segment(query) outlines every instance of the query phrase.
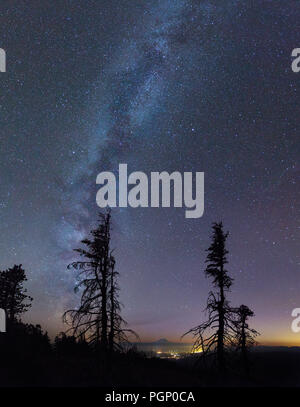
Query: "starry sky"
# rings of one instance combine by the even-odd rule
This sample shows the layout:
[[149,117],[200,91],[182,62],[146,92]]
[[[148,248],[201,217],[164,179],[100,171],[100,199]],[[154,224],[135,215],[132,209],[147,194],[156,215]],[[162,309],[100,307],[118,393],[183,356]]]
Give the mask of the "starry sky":
[[204,275],[205,250],[210,244],[211,222],[222,220],[230,235],[228,239],[229,259],[228,271],[235,280],[229,297],[233,305],[246,304],[254,310],[253,327],[261,332],[260,343],[300,345],[300,335],[291,331],[292,309],[300,306],[299,240],[299,175],[300,75],[291,71],[291,51],[300,46],[299,30],[300,2],[295,0],[278,1],[214,0],[73,0],[39,1],[12,0],[0,4],[0,45],[7,53],[7,73],[0,73],[0,269],[22,263],[28,274],[27,290],[34,298],[33,307],[24,320],[39,323],[53,335],[63,329],[60,317],[65,309],[78,303],[80,297],[73,292],[75,277],[65,266],[77,257],[72,251],[94,226],[97,215],[96,196],[96,175],[102,171],[117,171],[119,163],[128,163],[128,171],[181,171],[205,171],[205,212],[201,219],[186,219],[181,208],[125,208],[113,210],[113,242],[119,272],[124,316],[144,341],[162,338],[178,341],[181,334],[202,320],[210,282]]

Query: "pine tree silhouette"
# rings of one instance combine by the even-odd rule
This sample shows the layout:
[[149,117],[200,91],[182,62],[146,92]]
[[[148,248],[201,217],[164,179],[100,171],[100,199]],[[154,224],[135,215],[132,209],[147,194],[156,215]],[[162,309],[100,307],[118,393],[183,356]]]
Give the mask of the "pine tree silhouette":
[[226,293],[230,290],[233,280],[229,275],[225,267],[227,263],[227,256],[228,252],[226,248],[226,240],[229,233],[224,233],[222,222],[213,224],[213,232],[211,244],[207,250],[208,253],[206,261],[207,265],[205,271],[205,276],[213,278],[213,286],[217,289],[209,293],[206,310],[208,313],[208,320],[186,332],[183,336],[191,333],[195,336],[194,350],[202,350],[204,356],[216,354],[219,371],[223,373],[226,369],[225,352],[225,344],[232,344],[234,337],[234,314],[226,298]]
[[16,322],[20,316],[24,313],[31,307],[31,303],[33,299],[31,296],[27,295],[27,289],[25,289],[23,285],[27,280],[25,271],[20,263],[20,265],[14,265],[13,267],[3,271],[0,271],[0,308],[4,309],[6,313],[8,324]]
[[254,312],[246,305],[241,305],[239,308],[235,309],[236,320],[234,322],[236,333],[235,337],[236,349],[241,352],[242,360],[246,376],[249,377],[250,375],[250,370],[248,354],[249,349],[256,344],[255,337],[259,335],[259,334],[256,330],[249,327],[248,320],[249,318],[254,316]]
[[66,311],[63,316],[63,320],[72,327],[70,329],[76,338],[83,337],[88,343],[100,348],[105,352],[121,346],[121,341],[125,341],[127,337],[126,332],[134,333],[133,330],[125,329],[126,321],[120,316],[121,306],[118,297],[118,286],[116,281],[118,274],[115,269],[115,260],[110,245],[111,215],[109,211],[104,214],[99,213],[99,223],[96,229],[91,230],[91,239],[86,238],[82,242],[87,248],[74,249],[86,260],[73,262],[68,267],[79,271],[78,282],[75,291],[81,291],[81,300],[79,308]]

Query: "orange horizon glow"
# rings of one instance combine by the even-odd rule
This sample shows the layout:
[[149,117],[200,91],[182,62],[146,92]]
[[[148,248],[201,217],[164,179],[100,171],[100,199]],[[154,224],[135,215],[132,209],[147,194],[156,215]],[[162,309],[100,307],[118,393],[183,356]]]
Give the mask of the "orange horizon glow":
[[[300,335],[298,339],[294,338],[288,338],[286,337],[282,339],[278,338],[271,338],[273,339],[266,338],[262,338],[262,340],[257,340],[258,346],[281,346],[292,347],[297,346],[295,347],[300,347]],[[194,342],[191,340],[180,340],[180,338],[178,338],[168,337],[167,340],[172,343],[180,343],[193,345]],[[144,343],[149,343],[158,341],[161,338],[153,337],[141,337],[141,342]]]

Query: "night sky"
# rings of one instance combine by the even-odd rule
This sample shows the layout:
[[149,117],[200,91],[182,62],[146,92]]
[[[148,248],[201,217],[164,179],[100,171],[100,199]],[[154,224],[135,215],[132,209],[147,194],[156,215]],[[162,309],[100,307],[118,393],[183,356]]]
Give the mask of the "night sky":
[[201,321],[210,285],[204,274],[205,249],[210,245],[211,222],[222,220],[229,233],[228,246],[230,252],[228,270],[235,281],[229,298],[233,305],[246,304],[254,310],[253,327],[261,332],[260,343],[300,344],[300,335],[291,331],[292,309],[300,306],[299,240],[299,179],[300,75],[291,71],[291,51],[300,46],[299,24],[300,1],[192,0],[74,0],[38,1],[11,0],[1,3],[0,45],[7,53],[7,73],[0,73],[0,255],[0,269],[22,263],[28,274],[28,290],[35,300],[25,320],[39,323],[53,335],[63,329],[61,318],[63,311],[79,302],[79,294],[74,294],[75,274],[65,266],[77,257],[72,251],[95,224],[98,210],[95,199],[97,190],[96,177],[100,171],[117,171],[119,163],[128,163],[128,171],[181,171],[205,171],[205,212],[201,219],[186,219],[182,208],[113,209],[113,243],[120,279],[124,316],[144,341],[164,338],[177,341],[184,332]]

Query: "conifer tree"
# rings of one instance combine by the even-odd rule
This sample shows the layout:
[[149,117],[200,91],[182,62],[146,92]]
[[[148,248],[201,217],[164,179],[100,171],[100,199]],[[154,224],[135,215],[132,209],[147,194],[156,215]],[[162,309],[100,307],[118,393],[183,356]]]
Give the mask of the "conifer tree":
[[25,313],[31,306],[33,298],[27,295],[27,290],[23,286],[27,279],[25,271],[20,263],[20,265],[14,265],[13,267],[3,271],[0,271],[0,308],[4,309],[6,313],[8,323],[12,323],[18,321],[21,315]]
[[235,338],[237,350],[241,352],[242,360],[246,376],[249,376],[250,372],[249,367],[248,352],[251,347],[255,345],[256,341],[255,342],[255,337],[260,334],[254,329],[250,328],[248,322],[249,318],[253,317],[254,313],[249,307],[245,305],[241,305],[240,307],[235,310],[236,318],[234,325],[236,329],[236,334]]
[[230,290],[233,280],[229,275],[226,268],[228,251],[226,248],[226,240],[229,233],[224,233],[222,222],[213,224],[213,232],[211,244],[207,250],[208,253],[206,261],[207,265],[205,271],[206,276],[212,278],[212,282],[215,289],[209,293],[206,310],[208,314],[208,320],[205,322],[193,328],[184,334],[192,333],[195,338],[194,349],[202,349],[203,355],[212,354],[216,354],[219,371],[224,372],[226,368],[225,353],[225,346],[233,343],[234,328],[233,324],[234,320],[234,315],[232,310],[226,297],[226,293]]
[[78,279],[78,283],[74,290],[81,293],[81,299],[79,307],[65,312],[63,318],[65,322],[71,326],[71,330],[75,338],[84,337],[87,342],[101,348],[104,351],[113,350],[120,341],[126,337],[126,331],[131,331],[124,328],[126,323],[120,315],[121,307],[118,297],[118,286],[116,281],[118,274],[115,269],[115,259],[112,253],[111,246],[111,215],[109,211],[108,212],[99,214],[99,222],[97,228],[91,231],[91,238],[87,238],[81,241],[86,248],[74,249],[84,260],[71,263],[68,267],[79,271]]

